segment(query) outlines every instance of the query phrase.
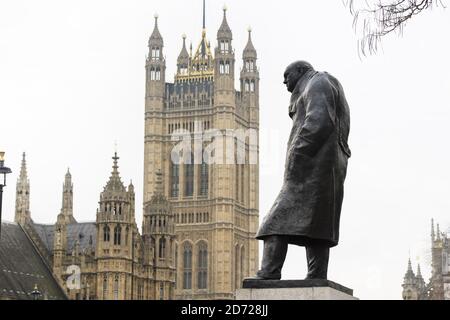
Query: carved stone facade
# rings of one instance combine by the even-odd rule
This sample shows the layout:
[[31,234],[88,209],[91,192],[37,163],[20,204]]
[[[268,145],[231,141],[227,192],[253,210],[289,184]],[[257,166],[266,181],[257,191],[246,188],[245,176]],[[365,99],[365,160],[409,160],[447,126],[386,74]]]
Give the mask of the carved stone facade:
[[175,259],[174,250],[175,234],[174,218],[170,204],[161,192],[156,191],[146,206],[144,215],[143,232],[141,237],[135,221],[135,197],[133,183],[125,187],[120,178],[118,168],[119,157],[115,154],[113,158],[113,168],[111,175],[100,196],[95,222],[78,223],[73,215],[73,186],[70,171],[66,175],[63,187],[61,211],[54,225],[45,225],[34,223],[29,212],[29,183],[24,155],[20,176],[17,182],[16,207],[15,222],[20,225],[48,268],[52,271],[54,277],[69,299],[128,300],[173,299],[175,283],[174,267]]
[[432,219],[431,236],[431,254],[432,260],[431,264],[432,272],[428,284],[426,284],[421,274],[420,265],[418,267],[416,275],[412,270],[411,261],[408,262],[408,268],[404,277],[402,298],[405,300],[450,300],[450,237],[449,239],[450,230],[447,232],[441,232],[438,223],[436,233],[435,230],[434,222]]
[[[213,52],[204,27],[201,40],[195,52],[188,53],[184,36],[182,49],[178,59],[174,83],[165,82],[166,63],[163,50],[164,43],[155,17],[155,26],[149,41],[149,55],[146,61],[144,198],[142,234],[138,230],[135,220],[135,197],[133,184],[125,187],[119,175],[117,153],[113,158],[113,171],[100,196],[95,222],[78,223],[73,215],[73,188],[71,173],[67,171],[63,188],[61,211],[54,225],[35,224],[31,218],[29,199],[30,188],[24,155],[21,172],[17,185],[15,221],[21,226],[70,299],[234,299],[236,289],[240,287],[244,277],[255,274],[258,268],[258,244],[255,237],[258,226],[258,186],[259,182],[257,141],[259,126],[259,71],[256,64],[257,56],[249,30],[247,43],[242,56],[243,67],[240,73],[240,91],[235,89],[235,51],[232,44],[232,34],[224,10],[222,23],[217,33],[217,46]],[[189,146],[200,143],[200,152],[183,150],[173,158],[176,135],[190,138]],[[228,144],[230,140],[232,148],[225,148],[228,160],[221,162],[221,149],[210,147]]]
[[[258,197],[259,174],[257,161],[253,163],[249,160],[251,152],[258,157],[258,147],[250,141],[249,132],[257,137],[259,128],[259,71],[256,64],[257,54],[252,42],[250,29],[248,36],[248,43],[243,51],[242,60],[243,67],[240,73],[240,91],[234,88],[236,72],[236,58],[232,40],[233,36],[224,9],[222,23],[217,33],[217,42],[214,51],[206,37],[206,29],[202,29],[201,40],[194,53],[191,45],[189,53],[186,47],[186,37],[183,36],[182,49],[177,60],[177,72],[173,83],[166,82],[166,61],[164,57],[164,43],[155,16],[155,26],[149,41],[149,54],[146,63],[144,186],[144,203],[148,202],[154,193],[156,185],[156,177],[154,173],[160,171],[164,177],[163,192],[172,204],[175,221],[175,275],[176,281],[175,296],[179,299],[233,299],[235,290],[240,287],[243,278],[255,274],[258,268],[258,244],[254,238],[259,224]],[[222,151],[215,150],[209,153],[207,148],[215,142],[211,136],[219,132],[235,146],[231,154],[231,161],[220,161]],[[178,139],[188,138],[188,146],[179,153],[174,153]],[[239,146],[244,150],[241,154],[243,161],[236,163]],[[226,156],[230,156],[230,149],[226,147]]]

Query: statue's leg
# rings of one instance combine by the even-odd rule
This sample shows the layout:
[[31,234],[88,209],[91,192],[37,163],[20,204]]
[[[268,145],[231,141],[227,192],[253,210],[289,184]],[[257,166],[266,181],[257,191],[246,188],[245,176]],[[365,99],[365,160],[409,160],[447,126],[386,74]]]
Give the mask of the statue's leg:
[[262,261],[261,265],[261,269],[257,273],[257,278],[266,279],[273,279],[277,280],[281,279],[281,272],[286,256],[287,252],[288,244],[286,237],[280,236],[269,236],[264,239],[264,248]]
[[308,267],[308,273],[306,279],[327,279],[327,275],[329,256],[329,246],[321,245],[312,245],[310,246],[306,246],[306,251]]

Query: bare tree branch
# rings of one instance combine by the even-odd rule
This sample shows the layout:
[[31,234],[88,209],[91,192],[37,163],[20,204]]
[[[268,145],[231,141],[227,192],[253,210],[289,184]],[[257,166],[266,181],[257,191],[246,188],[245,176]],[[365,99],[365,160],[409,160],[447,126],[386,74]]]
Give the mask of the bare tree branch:
[[375,0],[372,4],[367,0],[363,1],[347,0],[342,0],[344,4],[349,10],[353,17],[353,26],[355,30],[361,32],[361,36],[358,42],[358,51],[364,55],[376,53],[383,37],[393,32],[402,35],[406,23],[412,18],[428,9],[431,9],[436,6],[446,7],[441,0]]

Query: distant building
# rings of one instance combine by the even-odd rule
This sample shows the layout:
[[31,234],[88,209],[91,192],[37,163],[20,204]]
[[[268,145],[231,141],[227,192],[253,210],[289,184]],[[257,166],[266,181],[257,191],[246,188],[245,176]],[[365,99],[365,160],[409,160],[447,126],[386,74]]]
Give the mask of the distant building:
[[449,236],[450,232],[441,232],[440,229],[439,224],[437,224],[437,229],[435,234],[434,222],[432,219],[431,234],[431,243],[432,263],[431,261],[432,272],[431,277],[428,283],[425,283],[421,273],[420,266],[418,266],[416,275],[414,274],[410,259],[408,262],[408,268],[404,277],[404,281],[402,285],[403,289],[403,293],[402,295],[404,300],[450,300],[450,241]]

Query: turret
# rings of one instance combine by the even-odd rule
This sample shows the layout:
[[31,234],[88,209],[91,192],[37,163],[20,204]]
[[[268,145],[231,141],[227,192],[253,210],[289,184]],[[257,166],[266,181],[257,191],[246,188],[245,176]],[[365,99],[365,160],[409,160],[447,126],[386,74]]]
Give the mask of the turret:
[[[158,15],[155,15],[155,22],[154,29],[150,37],[148,44],[149,50],[149,54],[146,63],[146,80],[147,85],[146,88],[146,97],[157,97],[161,99],[164,95],[166,62],[163,53],[164,42],[159,30],[158,25]],[[146,111],[150,107],[152,107],[157,110],[161,110],[162,104],[162,100],[161,103],[152,105],[154,106],[147,105]]]
[[431,278],[434,280],[440,279],[442,274],[443,258],[443,243],[441,235],[439,223],[437,223],[436,230],[436,234],[434,234],[434,222],[432,219],[432,245],[431,249],[432,257],[431,268],[432,266]]
[[15,216],[15,222],[24,225],[31,221],[30,206],[30,184],[27,173],[26,161],[25,156],[25,151],[23,154],[20,173],[19,177],[16,184],[16,193]]
[[[228,8],[224,7],[223,12],[223,19],[220,27],[217,33],[217,46],[215,50],[215,91],[220,95],[226,95],[230,93],[234,93],[234,78],[235,54],[232,45],[232,32],[228,24],[226,13]],[[219,95],[218,103],[220,104],[221,100]]]
[[174,253],[175,241],[175,225],[174,216],[172,212],[172,206],[163,193],[163,188],[162,175],[159,170],[156,174],[156,185],[154,194],[149,202],[145,203],[143,225],[142,229],[144,242],[147,252],[146,256],[147,264],[153,267],[156,274],[166,274],[170,276],[163,279],[156,277],[155,286],[155,291],[154,295],[155,299],[173,299],[174,288],[175,284],[175,257]]
[[73,187],[72,178],[69,169],[68,169],[66,174],[65,176],[65,180],[63,185],[62,200],[61,214],[63,215],[66,224],[71,223],[76,223],[76,221],[74,217],[73,216]]
[[188,73],[190,56],[186,48],[186,35],[183,34],[182,39],[183,37],[183,42],[182,49],[178,57],[177,62],[177,70],[178,74],[183,75],[187,75]]
[[420,297],[423,297],[425,293],[426,287],[426,285],[422,275],[421,272],[420,264],[417,265],[416,282]]
[[252,41],[252,36],[251,38],[252,31],[250,27],[248,30],[248,40],[246,46],[243,51],[243,67],[241,71],[240,78],[242,97],[242,105],[247,108],[248,108],[250,125],[252,128],[257,129],[259,121],[259,71],[257,65],[257,53]]
[[434,223],[434,219],[432,217],[431,222],[431,237],[432,245],[435,239]]
[[243,67],[241,71],[241,91],[245,94],[258,94],[259,90],[259,72],[256,64],[257,58],[257,53],[252,41],[251,35],[252,31],[250,27],[248,30],[248,40],[245,48],[243,52]]
[[153,191],[154,184],[153,175],[155,169],[162,169],[163,153],[163,141],[160,137],[161,131],[165,124],[163,111],[165,107],[165,93],[166,87],[165,78],[166,62],[163,53],[164,42],[158,27],[158,16],[155,14],[155,20],[154,29],[151,35],[148,43],[149,49],[149,54],[146,61],[146,86],[145,109],[145,138],[144,161],[145,165],[144,176],[144,202],[149,200]]
[[131,267],[133,255],[133,245],[132,236],[136,228],[134,208],[134,187],[131,183],[127,190],[122,182],[118,170],[118,162],[119,158],[116,151],[113,157],[113,169],[110,177],[100,196],[99,206],[97,210],[97,243],[96,258],[102,266],[105,262],[109,264],[109,268],[107,273],[99,273],[100,281],[98,281],[97,288],[97,292],[100,292],[99,298],[104,299],[112,299],[117,300],[130,298],[129,293],[129,286],[131,282]]
[[408,263],[408,267],[404,277],[404,281],[402,285],[403,289],[403,293],[402,295],[404,300],[418,300],[419,296],[418,293],[418,289],[416,279],[416,277],[412,269],[411,261],[409,258]]
[[67,217],[62,213],[60,213],[57,218],[57,221],[55,225],[55,232],[53,242],[53,271],[56,277],[64,287],[63,275],[64,271],[64,259],[66,255],[67,245]]

